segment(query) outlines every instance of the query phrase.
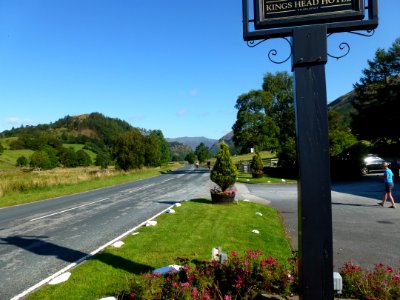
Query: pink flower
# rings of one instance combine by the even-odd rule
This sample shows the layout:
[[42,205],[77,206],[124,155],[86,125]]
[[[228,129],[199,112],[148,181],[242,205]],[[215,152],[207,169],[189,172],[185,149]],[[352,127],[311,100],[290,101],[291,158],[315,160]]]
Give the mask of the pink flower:
[[189,287],[189,282],[183,282],[185,283],[181,283],[181,287],[185,288]]
[[193,297],[194,296],[197,296],[198,295],[198,291],[197,288],[193,288],[191,293]]
[[227,295],[225,295],[224,298],[224,300],[231,300],[231,296]]
[[173,282],[172,286],[177,287],[178,286],[177,282]]
[[232,251],[231,253],[230,251],[230,255],[234,257],[238,256],[238,253],[236,251]]
[[389,266],[388,266],[386,270],[387,273],[392,273],[393,272],[393,268]]
[[133,293],[131,293],[129,296],[130,299],[133,299],[137,296]]

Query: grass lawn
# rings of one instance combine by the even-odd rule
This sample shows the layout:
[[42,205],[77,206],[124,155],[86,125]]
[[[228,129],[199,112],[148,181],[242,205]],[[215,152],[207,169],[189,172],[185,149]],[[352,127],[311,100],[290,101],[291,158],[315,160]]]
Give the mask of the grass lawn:
[[238,182],[250,184],[260,184],[279,183],[295,183],[298,181],[289,179],[284,179],[272,177],[268,177],[268,176],[264,174],[264,176],[260,178],[252,178],[252,174],[250,173],[240,173],[237,182]]
[[[137,230],[139,234],[129,236],[124,240],[125,244],[120,248],[108,248],[100,254],[82,264],[71,271],[72,275],[68,281],[57,285],[46,285],[27,298],[29,299],[97,299],[107,296],[114,296],[130,291],[130,283],[138,274],[171,264],[179,264],[177,257],[184,257],[193,262],[211,259],[211,248],[221,246],[224,252],[236,251],[242,255],[246,249],[261,250],[267,256],[272,256],[285,265],[292,254],[280,217],[276,210],[268,206],[247,202],[239,201],[239,205],[213,205],[209,199],[195,199],[184,203],[179,207],[175,207],[176,214],[162,214],[157,219],[158,224],[154,227],[142,227]],[[259,230],[259,234],[252,233],[253,228]],[[259,211],[263,216],[255,215]]]

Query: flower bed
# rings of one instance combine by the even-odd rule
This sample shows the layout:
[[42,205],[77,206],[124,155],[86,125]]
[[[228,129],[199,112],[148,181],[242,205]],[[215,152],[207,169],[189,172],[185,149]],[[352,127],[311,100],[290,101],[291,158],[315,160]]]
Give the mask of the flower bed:
[[180,263],[184,265],[179,272],[163,274],[145,274],[131,282],[131,292],[123,295],[121,299],[222,299],[226,300],[235,299],[252,299],[262,293],[268,293],[282,295],[290,295],[296,290],[297,282],[293,274],[294,270],[282,265],[278,261],[271,257],[262,257],[261,251],[253,250],[247,250],[243,257],[239,257],[236,252],[230,252],[228,260],[222,263],[216,261],[206,262],[197,262],[195,266],[189,266],[187,259],[179,259]]

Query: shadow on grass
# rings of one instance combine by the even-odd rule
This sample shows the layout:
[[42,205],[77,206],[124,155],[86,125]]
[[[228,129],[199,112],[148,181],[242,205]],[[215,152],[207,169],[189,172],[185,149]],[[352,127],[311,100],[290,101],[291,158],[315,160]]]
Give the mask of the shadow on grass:
[[114,268],[121,269],[133,274],[140,274],[154,269],[153,267],[133,262],[122,257],[109,253],[101,253],[92,257],[88,254],[77,250],[72,249],[42,240],[48,238],[47,236],[8,236],[10,237],[1,238],[1,244],[6,244],[13,245],[40,256],[53,256],[58,259],[71,263],[77,262],[83,260],[84,258],[98,260]]
[[209,199],[201,198],[198,198],[189,200],[191,202],[197,203],[208,204],[212,204],[212,201]]

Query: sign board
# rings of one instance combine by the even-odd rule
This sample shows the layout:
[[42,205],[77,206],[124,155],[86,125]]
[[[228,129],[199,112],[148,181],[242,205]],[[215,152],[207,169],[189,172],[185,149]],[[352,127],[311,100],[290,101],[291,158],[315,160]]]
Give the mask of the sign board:
[[316,24],[335,22],[342,21],[360,20],[364,18],[364,0],[254,0],[255,20],[255,29],[262,29],[293,26]]

